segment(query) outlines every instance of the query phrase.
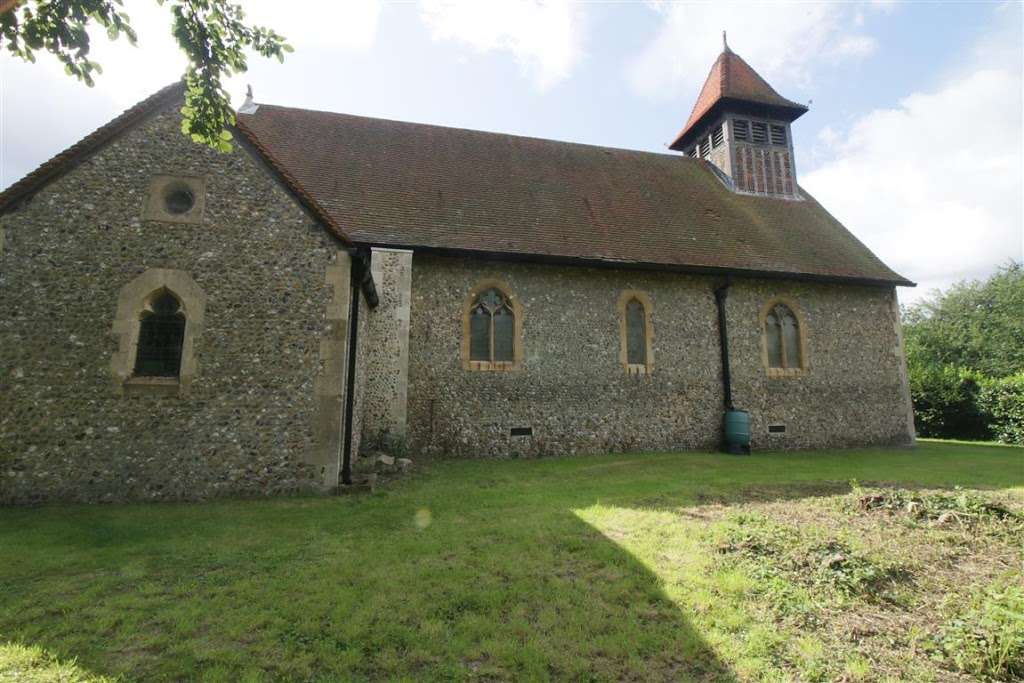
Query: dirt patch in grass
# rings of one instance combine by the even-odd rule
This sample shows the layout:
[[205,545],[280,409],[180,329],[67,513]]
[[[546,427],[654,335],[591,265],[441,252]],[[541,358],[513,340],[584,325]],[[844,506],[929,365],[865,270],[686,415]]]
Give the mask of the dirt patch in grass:
[[[855,485],[842,495],[785,500],[770,496],[727,507],[718,505],[688,510],[689,515],[717,521],[707,536],[719,560],[710,567],[712,572],[740,571],[752,581],[750,592],[768,619],[790,637],[782,638],[770,654],[783,669],[795,669],[805,680],[1018,680],[1024,670],[1024,628],[1015,586],[1024,585],[1020,569],[1024,554],[1024,526],[1019,503],[995,494],[960,490],[863,489]],[[811,650],[829,654],[816,657]]]

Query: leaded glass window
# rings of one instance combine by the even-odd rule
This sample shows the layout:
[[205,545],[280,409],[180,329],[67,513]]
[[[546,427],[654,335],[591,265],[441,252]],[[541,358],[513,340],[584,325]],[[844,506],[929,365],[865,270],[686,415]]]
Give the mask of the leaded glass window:
[[186,320],[184,315],[180,310],[180,301],[168,292],[163,290],[141,315],[134,375],[139,376],[162,377],[175,377],[179,376]]
[[626,329],[627,363],[631,365],[646,365],[646,334],[645,313],[643,304],[635,298],[626,303]]
[[765,321],[766,349],[769,368],[782,369],[798,369],[802,367],[799,324],[791,309],[784,304],[777,304],[769,311]]
[[470,313],[470,361],[514,362],[515,326],[515,318],[512,306],[508,298],[500,290],[493,288],[483,292],[474,300]]

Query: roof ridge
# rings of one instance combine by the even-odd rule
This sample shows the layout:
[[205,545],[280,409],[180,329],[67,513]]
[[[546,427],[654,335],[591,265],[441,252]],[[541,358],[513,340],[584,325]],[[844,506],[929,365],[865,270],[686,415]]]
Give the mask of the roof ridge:
[[390,123],[452,131],[456,131],[497,137],[510,138],[584,147],[616,152],[624,152],[632,154],[650,155],[675,159],[685,159],[688,158],[672,153],[610,146],[584,142],[573,141],[489,130],[448,125],[378,117],[319,109],[311,109],[272,104],[258,103],[257,111],[250,114],[241,114],[235,118],[240,119],[244,117],[260,117],[260,110],[267,108],[279,110],[305,113],[324,114],[330,116],[351,118],[377,122]]
[[802,107],[805,106],[782,95],[741,56],[731,52],[730,53],[738,59],[743,66],[747,68],[769,92],[782,100],[797,107]]
[[728,90],[730,83],[730,72],[731,70],[725,62],[729,60],[734,53],[726,48],[718,58],[723,60],[723,68],[721,69],[720,80],[720,91],[719,98],[724,93],[728,92]]

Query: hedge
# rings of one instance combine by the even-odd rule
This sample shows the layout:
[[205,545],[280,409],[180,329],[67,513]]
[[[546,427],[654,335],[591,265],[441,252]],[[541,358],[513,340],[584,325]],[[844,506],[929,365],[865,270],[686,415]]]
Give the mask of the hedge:
[[1024,445],[1024,372],[999,379],[987,379],[981,382],[977,398],[978,409],[987,417],[991,436],[1004,443]]
[[991,438],[988,416],[981,411],[978,402],[978,395],[986,378],[979,373],[952,366],[933,366],[923,367],[910,365],[910,385],[918,434],[923,437],[948,438],[979,440]]

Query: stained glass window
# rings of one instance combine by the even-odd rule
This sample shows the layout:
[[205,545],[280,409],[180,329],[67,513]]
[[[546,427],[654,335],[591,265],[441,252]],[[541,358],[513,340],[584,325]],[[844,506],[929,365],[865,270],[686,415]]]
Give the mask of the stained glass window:
[[767,314],[765,324],[766,346],[769,367],[783,369],[798,369],[802,367],[799,324],[791,309],[783,304],[778,304]]
[[138,376],[167,377],[175,377],[179,375],[186,320],[184,315],[180,310],[180,302],[169,292],[164,291],[153,301],[148,310],[143,313],[141,318],[134,374]]
[[646,337],[645,314],[643,304],[636,299],[631,299],[626,305],[626,329],[627,363],[633,365],[642,365],[646,363]]
[[470,361],[514,362],[515,320],[511,304],[501,291],[491,288],[480,294],[474,302],[470,312]]

